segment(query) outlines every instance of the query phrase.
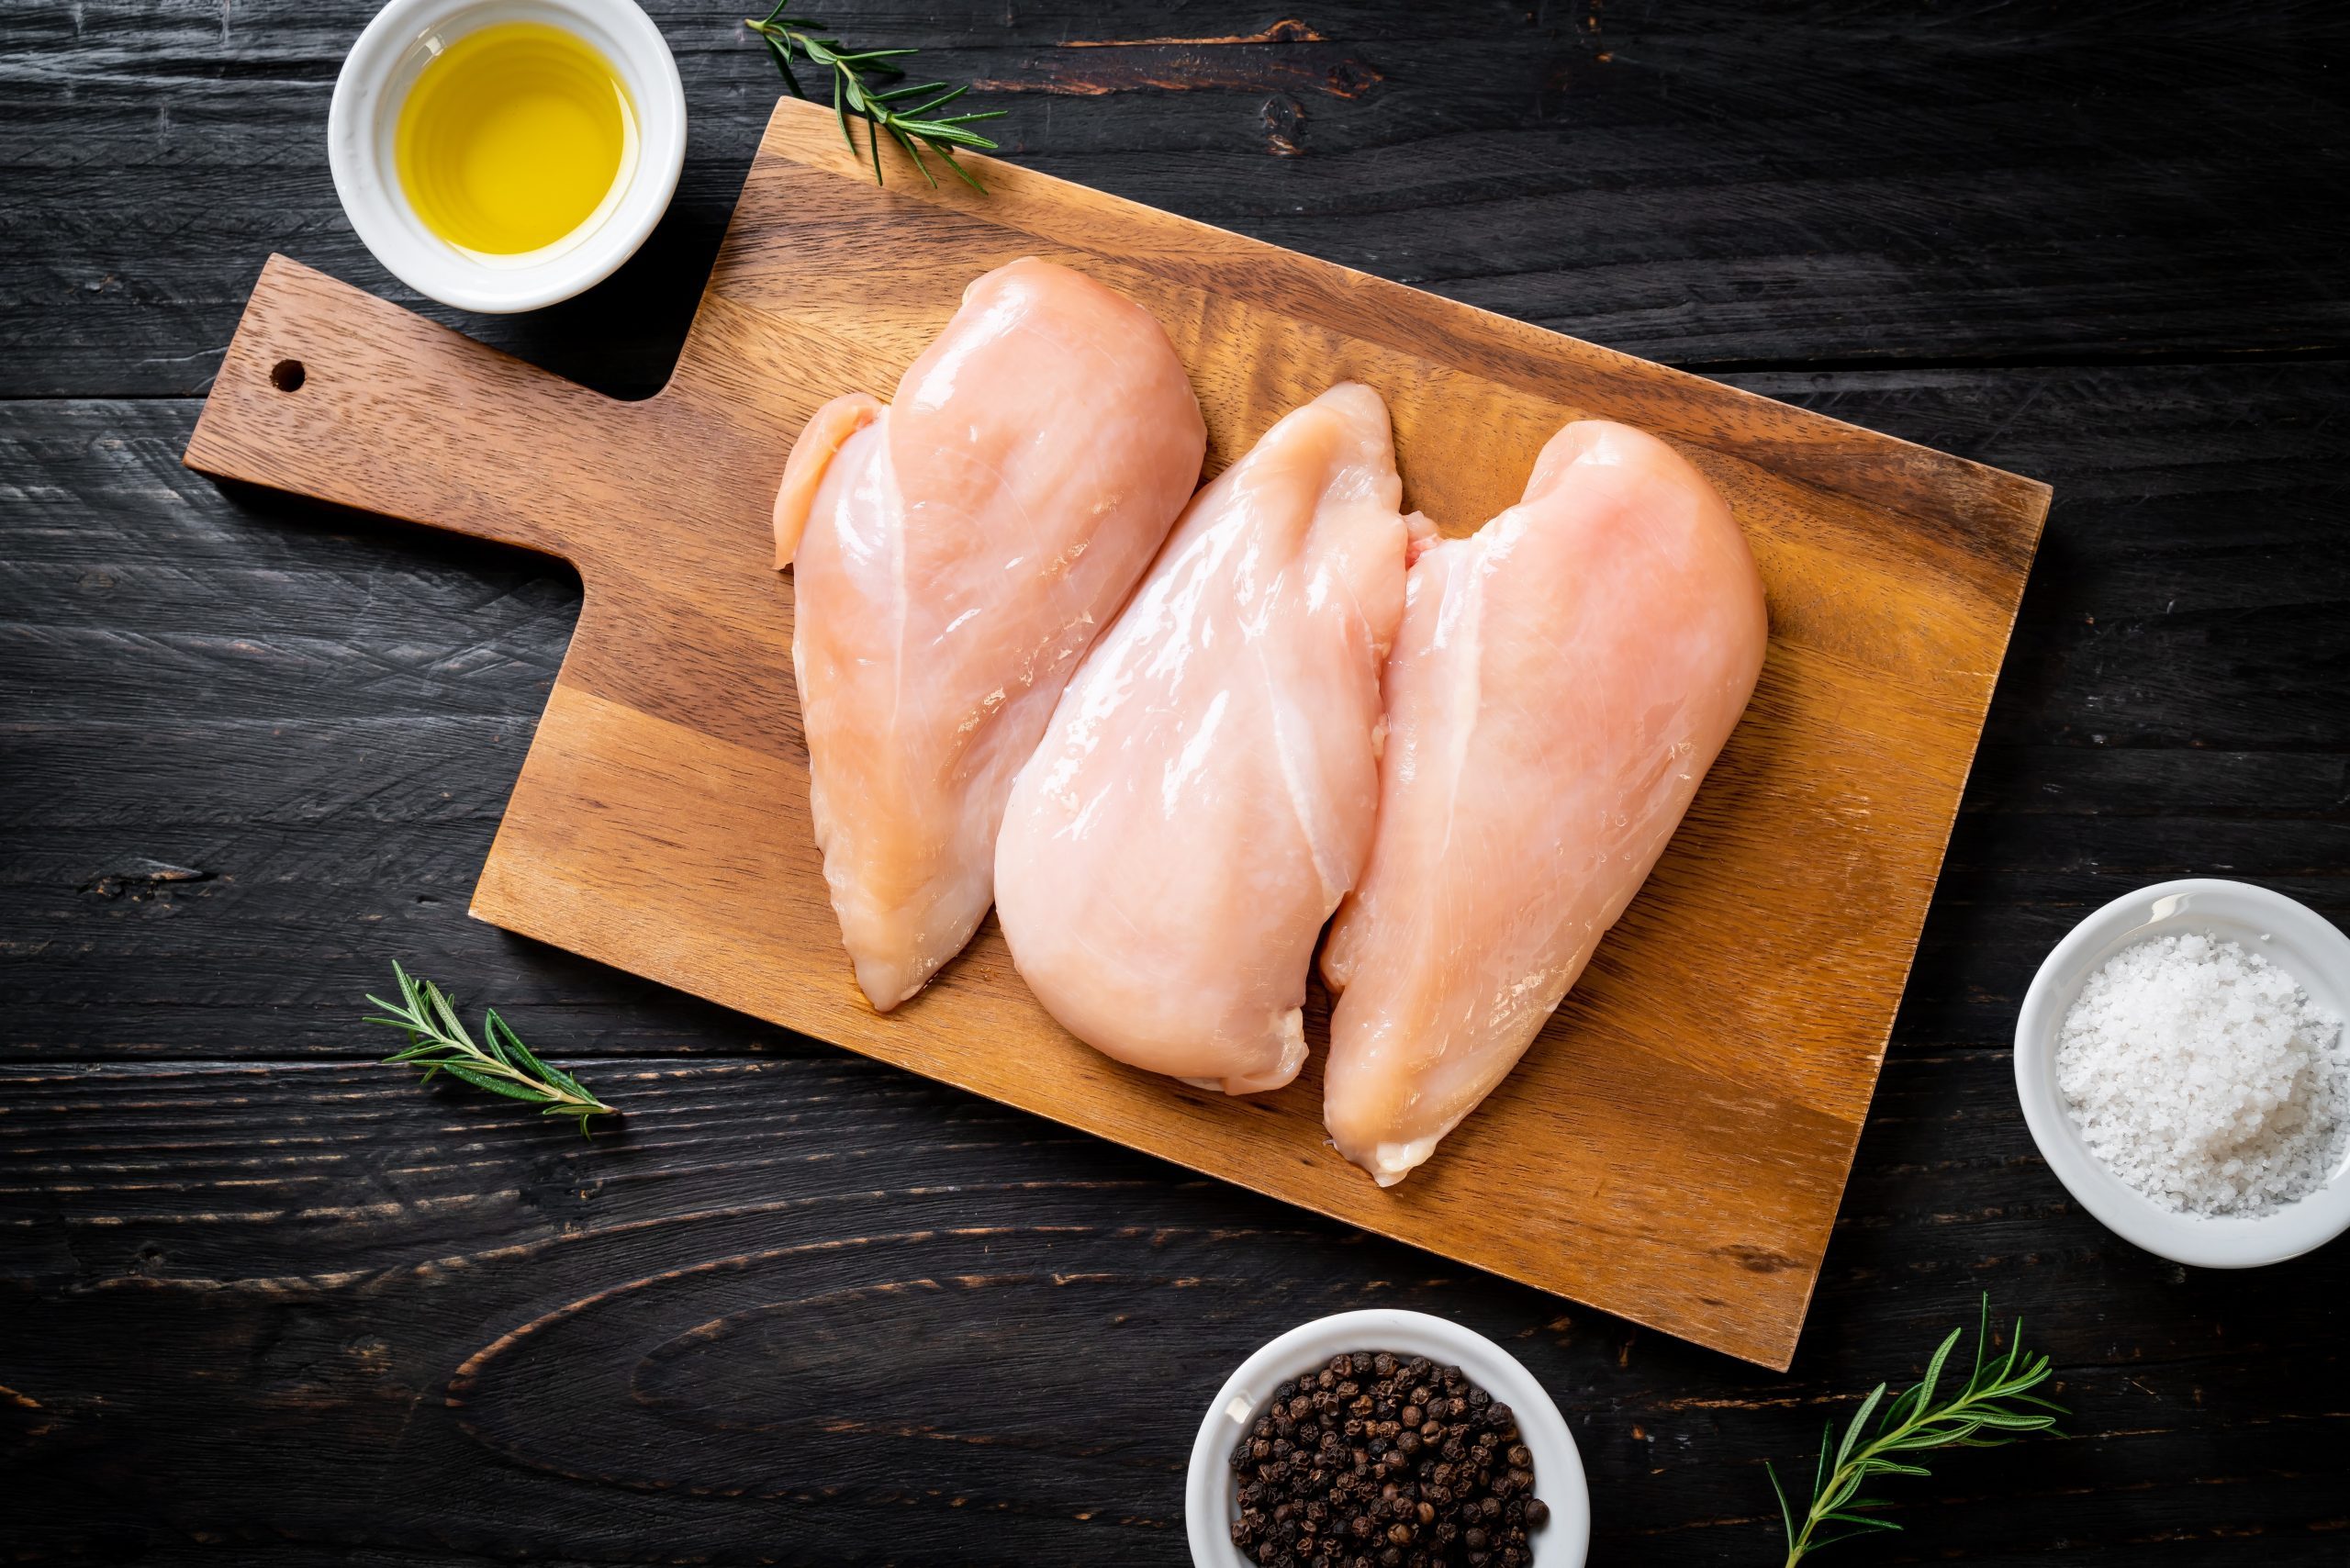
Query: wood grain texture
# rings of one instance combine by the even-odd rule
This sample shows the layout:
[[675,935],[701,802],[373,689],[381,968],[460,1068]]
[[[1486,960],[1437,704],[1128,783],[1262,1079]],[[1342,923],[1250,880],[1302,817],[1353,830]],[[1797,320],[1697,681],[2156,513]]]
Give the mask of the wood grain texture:
[[[1569,4],[1343,0],[1295,6],[954,0],[819,10],[852,39],[921,48],[923,69],[979,87],[1011,157],[1028,166],[1639,354],[1693,368],[2078,362],[2340,353],[2350,342],[2350,309],[2324,257],[2350,240],[2350,151],[2337,132],[2350,14],[2328,0],[1925,0],[1889,8],[1821,0],[1572,0]],[[218,370],[262,254],[286,251],[387,298],[421,303],[372,261],[338,209],[319,140],[335,71],[369,11],[354,0],[237,0],[229,8],[146,0],[17,0],[0,13],[0,392],[17,396],[201,394]],[[678,197],[649,249],[599,295],[537,314],[464,323],[498,346],[610,392],[648,393],[666,372],[751,160],[778,78],[732,9],[648,0],[682,68],[693,140]]]
[[[998,163],[986,168],[994,194],[870,184],[825,113],[780,104],[673,378],[655,398],[619,404],[558,381],[285,262],[269,264],[186,455],[193,467],[564,555],[587,585],[580,622],[473,902],[494,923],[1439,1252],[1779,1366],[1792,1351],[2047,502],[2044,487]],[[1534,451],[1569,418],[1617,417],[1675,441],[1721,487],[1755,544],[1771,599],[1774,639],[1759,694],[1663,862],[1529,1059],[1414,1182],[1382,1193],[1325,1148],[1314,1073],[1281,1094],[1232,1102],[1120,1069],[1069,1040],[1035,1006],[990,928],[913,1004],[879,1019],[848,983],[807,821],[804,748],[788,696],[789,587],[757,567],[766,510],[789,436],[820,401],[845,389],[887,393],[979,271],[1033,252],[1081,268],[1153,309],[1192,369],[1209,422],[1211,471],[1334,379],[1363,379],[1389,397],[1410,504],[1461,532],[1514,500]]]
[[[375,0],[32,0],[0,9],[0,1560],[275,1568],[741,1563],[1181,1567],[1174,1464],[1192,1418],[1241,1350],[1320,1311],[1406,1300],[1501,1338],[1569,1412],[1599,1502],[1594,1563],[1740,1568],[1776,1562],[1762,1457],[1805,1464],[1823,1420],[1882,1378],[1902,1380],[1981,1289],[2058,1354],[2077,1439],[1952,1458],[1892,1496],[1906,1535],[1850,1547],[1852,1568],[2340,1568],[2350,1393],[2338,1322],[2350,1247],[2246,1275],[2175,1270],[2117,1241],[2066,1200],[2017,1117],[2004,1047],[2032,966],[2079,913],[2152,879],[2205,873],[2266,882],[2350,924],[2350,534],[2341,93],[2350,10],[2304,0],[2012,0],[1867,8],[1825,0],[1525,5],[859,5],[818,10],[853,38],[921,45],[941,75],[1116,88],[988,93],[1021,162],[2053,482],[2057,495],[1793,1371],[1774,1375],[922,1080],[466,918],[464,908],[580,608],[578,578],[554,559],[204,479],[178,461],[264,252],[283,249],[411,305],[349,235],[324,169],[327,90]],[[782,1355],[709,1361],[732,1377],[669,1383],[655,1453],[562,1470],[576,1433],[647,1430],[625,1368],[711,1319],[712,1261],[760,1246],[759,1206],[800,1193],[827,1200],[796,1234],[837,1244],[757,1276],[732,1308],[814,1297],[884,1228],[957,1228],[1045,1217],[1066,1295],[1002,1267],[929,1327],[961,1352],[898,1376],[886,1313],[815,1384]],[[680,196],[652,246],[606,287],[532,317],[442,320],[603,391],[644,394],[666,380],[752,155],[774,78],[726,13],[650,0],[684,70],[694,131]],[[508,1014],[623,1100],[625,1131],[588,1144],[517,1106],[398,1082],[353,1005],[397,958]],[[448,1408],[449,1378],[476,1351],[566,1303],[666,1270],[688,1272],[581,1380]],[[1382,77],[1360,97],[1241,84],[1314,44],[1245,41],[1287,17]],[[1085,1455],[1020,1470],[1012,1450],[1072,1401],[1100,1404],[1127,1470]],[[848,1412],[816,1443],[730,1426],[745,1401]],[[856,1479],[811,1503],[757,1493],[845,1471]],[[731,1450],[762,1467],[763,1487],[725,1495]],[[1061,47],[1179,35],[1183,49]],[[1170,1229],[1160,1267],[1127,1228]]]
[[[1988,1568],[2337,1568],[2350,1446],[2350,1372],[2335,1323],[2350,1248],[2245,1276],[2174,1270],[2105,1234],[2040,1163],[2016,1111],[2005,1043],[2031,967],[2080,913],[2157,876],[2220,873],[2269,883],[2350,923],[2350,667],[2323,639],[2350,613],[2350,540],[2340,487],[2350,364],[2246,361],[2213,365],[1841,372],[1751,377],[1755,389],[2051,479],[2057,500],[1793,1371],[1782,1377],[1390,1243],[471,921],[463,912],[580,604],[576,577],[554,559],[208,480],[179,465],[198,407],[182,398],[0,404],[0,1383],[33,1404],[0,1406],[0,1551],[29,1561],[278,1567],[719,1562],[1180,1568],[1175,1473],[1192,1417],[1242,1350],[1320,1311],[1408,1301],[1510,1344],[1570,1414],[1600,1505],[1594,1562],[1742,1568],[1776,1561],[1763,1458],[1803,1464],[1823,1420],[1882,1378],[1903,1379],[1981,1290],[2059,1355],[2077,1439],[1954,1458],[1895,1500],[1906,1536],[1854,1550],[1853,1568],[1928,1562]],[[937,1231],[934,1278],[959,1227],[1049,1222],[1064,1296],[1004,1266],[929,1328],[960,1352],[901,1379],[890,1353],[844,1354],[815,1385],[783,1354],[727,1361],[706,1417],[672,1401],[653,1454],[566,1465],[573,1433],[641,1422],[630,1368],[711,1319],[712,1262],[765,1245],[767,1204],[817,1198],[794,1234],[834,1243],[747,1281],[731,1313],[861,1283],[859,1241],[917,1218]],[[623,1126],[589,1143],[489,1097],[414,1089],[383,1068],[354,1004],[397,958],[507,1014],[624,1104]],[[452,1374],[486,1345],[568,1303],[669,1270],[685,1277],[576,1383],[444,1404]],[[987,1466],[1069,1402],[1099,1401],[1130,1465]],[[727,1425],[744,1402],[848,1412],[816,1445]],[[746,1444],[767,1485],[727,1496],[719,1461]],[[756,1494],[844,1471],[856,1480],[812,1502]],[[876,1312],[868,1346],[908,1318]]]
[[1765,1457],[1786,1469],[1879,1377],[1906,1378],[1986,1283],[2055,1359],[2069,1439],[1941,1460],[1934,1479],[1895,1493],[1906,1535],[1853,1563],[2339,1566],[2350,1361],[2324,1303],[2350,1282],[2340,1249],[2254,1273],[2177,1271],[2112,1238],[2027,1154],[2005,1053],[1910,1043],[1890,1059],[1821,1283],[1816,1332],[1790,1376],[1731,1361],[868,1061],[811,1046],[760,1061],[609,1058],[592,1074],[629,1114],[593,1144],[459,1092],[387,1092],[382,1070],[357,1062],[0,1067],[0,1469],[12,1491],[0,1538],[25,1560],[282,1565],[443,1562],[1182,1565],[1181,1472],[1200,1409],[1230,1367],[1270,1335],[1321,1312],[1394,1305],[1453,1316],[1510,1347],[1568,1410],[1598,1505],[1593,1562],[1740,1568],[1777,1562]]

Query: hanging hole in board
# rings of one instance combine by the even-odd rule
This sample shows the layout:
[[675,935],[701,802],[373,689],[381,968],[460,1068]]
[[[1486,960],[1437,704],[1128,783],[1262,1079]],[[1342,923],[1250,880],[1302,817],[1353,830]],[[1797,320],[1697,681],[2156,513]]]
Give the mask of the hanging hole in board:
[[276,363],[270,372],[270,382],[281,392],[291,393],[299,390],[306,382],[306,371],[302,362],[295,359],[285,359]]

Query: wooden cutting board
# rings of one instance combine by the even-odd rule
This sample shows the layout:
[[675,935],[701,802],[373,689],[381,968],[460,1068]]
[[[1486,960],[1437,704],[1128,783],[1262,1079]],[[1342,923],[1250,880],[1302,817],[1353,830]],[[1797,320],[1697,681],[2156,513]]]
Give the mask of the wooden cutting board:
[[[1776,1368],[1791,1360],[2048,502],[2046,487],[1014,167],[979,159],[989,196],[892,164],[886,189],[845,148],[829,110],[778,104],[671,383],[652,399],[621,403],[568,384],[280,257],[263,270],[185,458],[194,468],[564,556],[586,584],[579,624],[474,898],[473,913],[503,926],[1430,1250]],[[1231,460],[1282,413],[1343,377],[1368,382],[1390,400],[1410,505],[1461,533],[1516,499],[1539,445],[1566,420],[1600,415],[1642,427],[1678,444],[1724,492],[1754,546],[1767,586],[1774,636],[1757,696],[1660,866],[1518,1071],[1404,1184],[1382,1192],[1325,1144],[1317,1064],[1280,1094],[1236,1101],[1116,1066],[1064,1035],[1027,995],[991,923],[923,994],[885,1018],[864,1003],[840,946],[807,815],[807,758],[789,669],[792,583],[770,569],[769,507],[792,436],[820,402],[851,388],[885,396],[980,271],[1034,253],[1087,272],[1151,308],[1190,364],[1209,426],[1211,470]]]

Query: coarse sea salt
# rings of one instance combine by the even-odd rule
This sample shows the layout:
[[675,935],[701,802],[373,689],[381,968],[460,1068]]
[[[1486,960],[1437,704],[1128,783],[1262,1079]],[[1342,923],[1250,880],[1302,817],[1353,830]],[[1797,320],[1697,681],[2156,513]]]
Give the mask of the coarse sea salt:
[[2286,970],[2235,942],[2185,932],[2150,938],[2117,953],[2090,976],[2060,1027],[2055,1057],[2059,1089],[2090,1150],[2122,1181],[2169,1210],[2201,1215],[2254,1215],[2288,1204],[2319,1188],[2343,1159],[2350,1134],[2350,1059],[2341,1019],[2315,1005]]

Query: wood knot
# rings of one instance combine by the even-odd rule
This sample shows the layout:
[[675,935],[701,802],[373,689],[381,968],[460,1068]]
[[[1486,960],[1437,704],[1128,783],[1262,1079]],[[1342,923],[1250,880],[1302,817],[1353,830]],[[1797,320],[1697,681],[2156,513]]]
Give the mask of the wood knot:
[[1277,156],[1294,157],[1304,154],[1303,139],[1306,118],[1304,108],[1294,97],[1276,95],[1265,101],[1260,113],[1267,135],[1267,151]]
[[145,857],[135,857],[102,872],[79,887],[79,891],[110,902],[129,898],[135,903],[162,897],[170,884],[207,882],[216,876],[210,871],[170,864]]

